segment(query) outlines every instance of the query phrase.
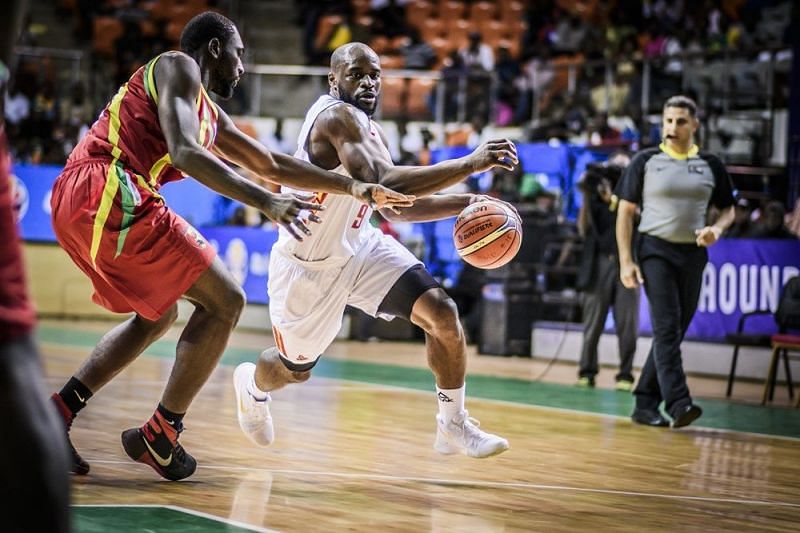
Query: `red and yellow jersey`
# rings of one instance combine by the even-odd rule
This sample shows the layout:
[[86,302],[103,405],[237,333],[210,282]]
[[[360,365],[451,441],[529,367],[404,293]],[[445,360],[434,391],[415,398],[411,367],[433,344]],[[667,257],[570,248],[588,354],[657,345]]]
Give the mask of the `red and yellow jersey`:
[[[165,138],[159,122],[158,109],[158,94],[154,78],[154,68],[161,54],[135,72],[127,83],[122,86],[69,157],[67,167],[77,164],[83,159],[105,158],[111,162],[106,187],[116,189],[125,172],[131,175],[141,197],[158,196],[157,192],[162,184],[182,179],[184,175],[172,165]],[[197,141],[208,150],[214,143],[217,131],[218,110],[202,86],[195,101],[200,127]]]

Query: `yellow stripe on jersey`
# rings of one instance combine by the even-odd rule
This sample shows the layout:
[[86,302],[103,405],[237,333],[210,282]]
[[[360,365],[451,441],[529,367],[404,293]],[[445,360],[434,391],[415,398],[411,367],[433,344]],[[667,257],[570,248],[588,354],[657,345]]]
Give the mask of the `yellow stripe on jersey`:
[[158,94],[154,76],[155,65],[162,55],[159,54],[146,65],[143,79],[146,91],[156,104],[158,104]]
[[166,165],[171,165],[171,158],[169,153],[167,153],[154,163],[149,172],[150,184],[153,189],[157,186],[157,181],[158,177]]
[[108,168],[107,176],[100,203],[94,222],[90,254],[92,263],[96,268],[96,258],[99,248],[103,230],[111,210],[113,202],[119,188],[119,180],[116,170],[116,164],[122,152],[117,144],[119,140],[120,119],[119,112],[122,101],[127,93],[128,87],[126,82],[114,97],[108,107],[109,119],[109,128],[108,139],[112,146],[112,153],[113,159]]

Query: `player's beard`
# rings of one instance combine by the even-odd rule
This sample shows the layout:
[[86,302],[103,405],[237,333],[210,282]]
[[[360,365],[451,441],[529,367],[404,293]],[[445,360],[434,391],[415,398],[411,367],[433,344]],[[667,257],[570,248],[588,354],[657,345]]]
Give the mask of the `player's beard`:
[[362,111],[370,117],[372,117],[376,110],[379,97],[379,94],[377,94],[374,102],[371,106],[363,103],[357,98],[350,94],[345,93],[340,90],[340,99],[345,102],[350,104]]
[[225,100],[229,99],[233,96],[236,84],[233,81],[225,80],[219,82],[213,92],[222,99]]

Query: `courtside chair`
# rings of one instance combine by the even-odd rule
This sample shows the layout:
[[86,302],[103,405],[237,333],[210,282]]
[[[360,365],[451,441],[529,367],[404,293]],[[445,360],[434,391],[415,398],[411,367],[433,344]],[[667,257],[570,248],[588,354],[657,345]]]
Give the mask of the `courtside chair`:
[[[793,387],[790,370],[789,359],[789,352],[800,352],[800,336],[797,332],[800,328],[800,277],[794,277],[788,281],[781,296],[775,318],[780,330],[778,334],[772,335],[771,339],[772,353],[767,377],[762,398],[762,406],[768,399],[772,402],[777,376],[778,358],[783,357],[785,371],[790,400],[793,396]],[[786,333],[788,329],[795,330],[797,333]]]
[[[734,346],[727,386],[726,397],[731,396],[734,379],[738,360],[739,350],[741,346],[768,348],[773,348],[773,335],[758,333],[749,333],[745,331],[746,322],[752,317],[772,314],[771,310],[758,310],[742,314],[739,320],[736,332],[726,335],[726,341]],[[778,335],[785,334],[788,328],[797,328],[798,317],[791,319],[791,312],[781,310],[791,308],[790,302],[793,294],[797,297],[797,291],[800,291],[800,277],[794,277],[787,282],[783,288],[778,308],[773,316],[778,327]],[[784,356],[784,368],[787,374],[787,383],[789,387],[790,397],[793,397],[793,386],[790,373],[788,359],[781,349],[778,354]]]

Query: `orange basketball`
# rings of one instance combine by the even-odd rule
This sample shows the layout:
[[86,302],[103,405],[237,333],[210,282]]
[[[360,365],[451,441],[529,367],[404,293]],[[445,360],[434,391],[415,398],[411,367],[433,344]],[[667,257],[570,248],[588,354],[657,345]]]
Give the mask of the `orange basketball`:
[[482,269],[490,269],[497,268],[507,263],[516,256],[520,248],[522,239],[521,221],[515,212],[500,202],[490,201],[481,201],[469,205],[461,212],[456,220],[454,228],[454,243],[459,256],[469,264]]

